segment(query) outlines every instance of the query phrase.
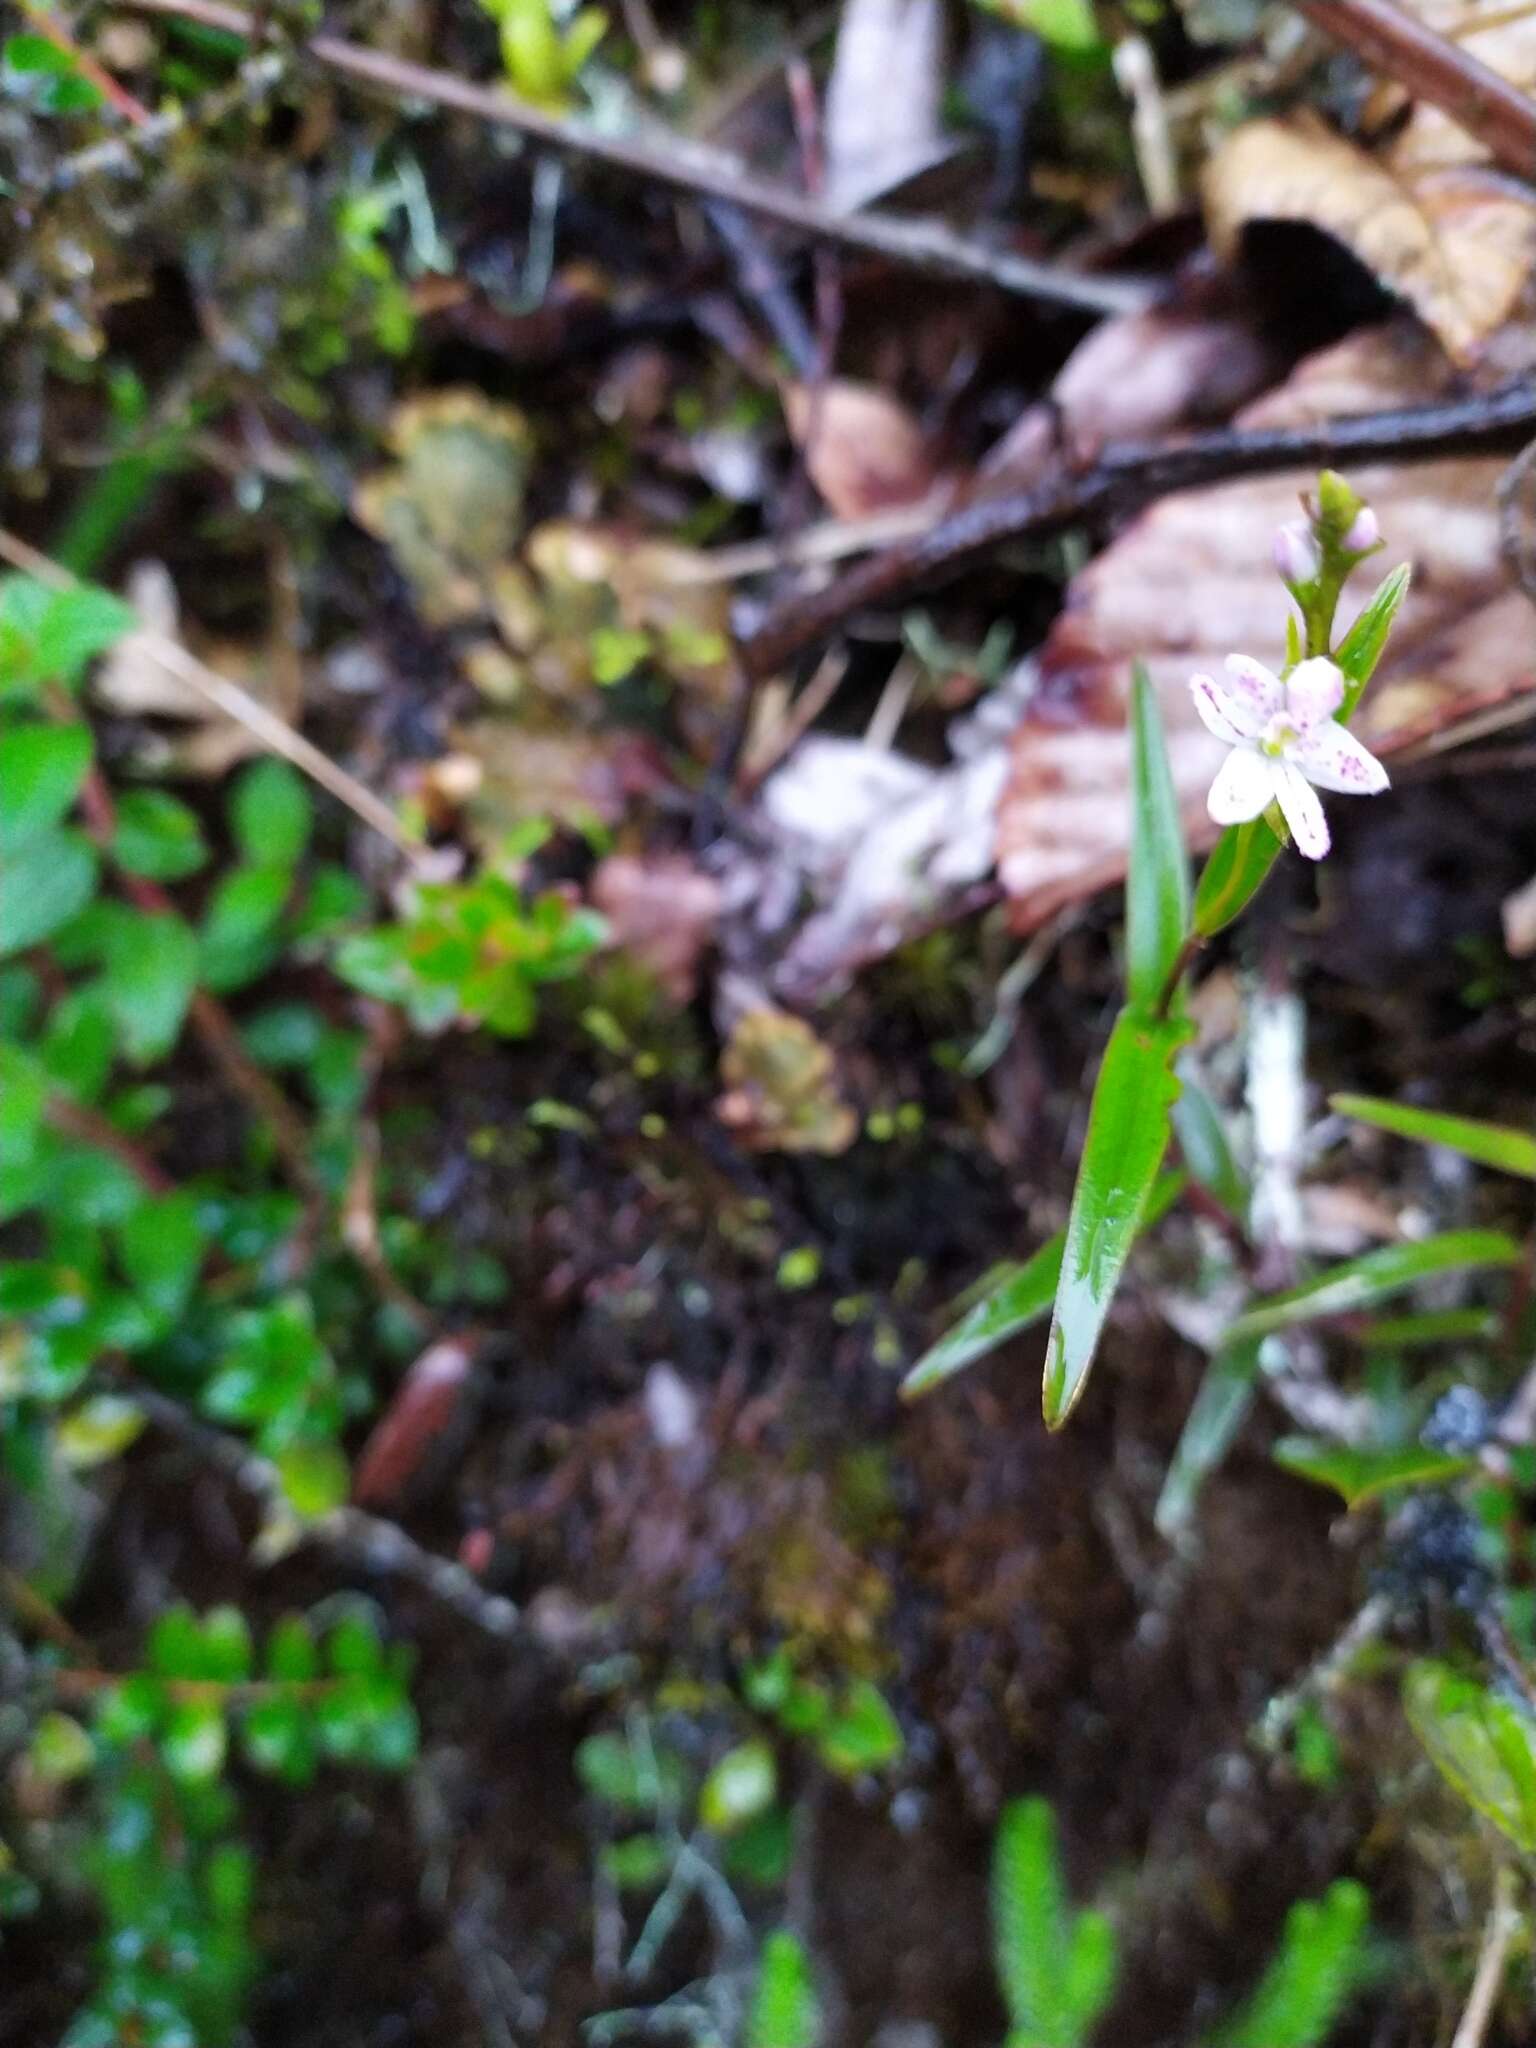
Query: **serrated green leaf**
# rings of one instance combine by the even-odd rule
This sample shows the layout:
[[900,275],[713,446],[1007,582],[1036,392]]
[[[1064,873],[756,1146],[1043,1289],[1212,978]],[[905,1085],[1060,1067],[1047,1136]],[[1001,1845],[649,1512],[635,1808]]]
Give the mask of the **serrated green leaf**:
[[272,757],[254,762],[241,773],[230,801],[231,829],[244,858],[253,868],[293,868],[305,852],[313,825],[313,804],[306,784],[290,764]]
[[1192,928],[1203,938],[1210,938],[1231,924],[1257,895],[1282,851],[1282,844],[1266,820],[1261,818],[1226,829],[1208,858],[1196,889]]
[[1137,663],[1133,672],[1130,713],[1132,753],[1132,819],[1126,899],[1126,984],[1129,1005],[1151,1011],[1158,1003],[1189,929],[1191,910],[1189,865],[1156,695],[1143,664]]
[[1524,1178],[1536,1180],[1536,1135],[1507,1125],[1435,1112],[1391,1101],[1351,1094],[1335,1094],[1328,1099],[1335,1112],[1401,1136],[1449,1149],[1478,1163]]
[[131,1061],[142,1065],[164,1056],[176,1042],[197,985],[200,952],[192,930],[175,914],[133,912],[109,929],[102,989],[109,1009],[119,1031],[123,1053]]
[[1445,1664],[1424,1660],[1412,1666],[1404,1679],[1403,1698],[1408,1721],[1438,1770],[1473,1808],[1490,1820],[1526,1854],[1536,1852],[1536,1723],[1475,1680],[1465,1679]]
[[12,857],[32,839],[60,824],[72,806],[91,765],[92,745],[90,730],[82,724],[30,723],[0,734],[0,857]]
[[1298,1326],[1317,1319],[1366,1309],[1432,1276],[1454,1271],[1507,1267],[1521,1262],[1521,1247],[1504,1233],[1485,1230],[1452,1231],[1416,1242],[1386,1246],[1336,1266],[1294,1288],[1257,1302],[1228,1328],[1226,1342],[1235,1343]]
[[1048,1428],[1061,1427],[1082,1395],[1113,1296],[1146,1209],[1170,1135],[1170,1113],[1180,1087],[1173,1071],[1174,1058],[1193,1030],[1182,1018],[1148,1018],[1129,1008],[1121,1011],[1100,1066],[1065,1239],[1061,1275],[1052,1318],[1043,1383],[1043,1411]]
[[1475,1458],[1418,1445],[1373,1449],[1288,1436],[1275,1443],[1272,1457],[1284,1469],[1337,1491],[1351,1510],[1405,1487],[1447,1484],[1475,1468]]
[[6,858],[0,878],[0,959],[39,943],[78,915],[87,906],[96,887],[98,865],[95,850],[81,834],[65,828],[33,835],[17,854]]

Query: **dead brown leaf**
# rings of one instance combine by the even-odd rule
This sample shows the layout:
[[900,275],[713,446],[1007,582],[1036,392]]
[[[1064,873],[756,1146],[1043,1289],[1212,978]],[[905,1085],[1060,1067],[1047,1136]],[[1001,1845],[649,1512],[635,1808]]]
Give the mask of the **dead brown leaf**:
[[[1278,219],[1309,222],[1342,241],[1383,284],[1410,304],[1457,362],[1468,363],[1517,307],[1536,260],[1536,197],[1492,169],[1478,144],[1434,107],[1418,106],[1397,138],[1375,154],[1340,136],[1311,112],[1251,122],[1236,129],[1209,159],[1202,187],[1212,244],[1229,258],[1250,222]],[[1505,74],[1524,86],[1536,82],[1536,14],[1501,31],[1461,39]]]
[[[998,817],[998,869],[1024,929],[1124,874],[1128,812],[1125,712],[1131,662],[1143,658],[1160,693],[1174,775],[1193,844],[1208,845],[1215,835],[1203,801],[1223,751],[1193,716],[1186,678],[1237,650],[1280,664],[1286,606],[1268,558],[1273,527],[1294,513],[1310,474],[1295,473],[1174,495],[1140,518],[1073,581],[1064,610],[1039,656],[1037,693],[1014,741],[1013,766]],[[1414,588],[1357,725],[1375,752],[1392,755],[1536,690],[1536,615],[1501,556],[1496,492],[1501,462],[1482,458],[1352,471],[1351,480],[1377,508],[1386,540],[1383,567],[1407,558],[1415,567]],[[1449,366],[1422,331],[1406,322],[1361,333],[1306,360],[1286,385],[1247,411],[1244,426],[1275,427],[1430,398],[1452,378]],[[1362,602],[1371,587],[1362,573],[1354,598]]]
[[591,876],[590,899],[608,921],[614,941],[640,960],[674,1001],[686,1004],[697,991],[699,963],[712,939],[721,908],[721,886],[684,854],[661,854],[644,857],[614,854],[601,861]]
[[789,385],[782,398],[790,434],[803,452],[807,473],[832,512],[841,519],[858,520],[887,509],[919,502],[933,490],[938,472],[922,430],[909,411],[888,392],[853,380],[833,379],[820,386]]

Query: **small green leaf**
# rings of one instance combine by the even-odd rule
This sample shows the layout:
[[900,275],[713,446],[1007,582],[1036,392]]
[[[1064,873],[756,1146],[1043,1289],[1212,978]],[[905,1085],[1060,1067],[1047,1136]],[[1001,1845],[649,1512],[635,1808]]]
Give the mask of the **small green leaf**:
[[1299,1326],[1315,1319],[1363,1310],[1432,1276],[1453,1271],[1513,1266],[1521,1262],[1521,1247],[1504,1233],[1485,1230],[1448,1232],[1416,1242],[1385,1246],[1339,1265],[1286,1292],[1258,1301],[1228,1328],[1226,1342],[1233,1343]]
[[631,1891],[660,1890],[673,1864],[674,1852],[663,1839],[652,1833],[639,1833],[620,1841],[605,1844],[600,1853],[600,1864],[607,1879],[620,1890]]
[[16,856],[6,858],[0,882],[0,958],[16,953],[42,941],[79,914],[89,902],[95,890],[98,870],[95,850],[81,834],[64,828],[33,836]]
[[0,1038],[0,1171],[8,1172],[19,1169],[31,1158],[43,1120],[49,1091],[49,1075],[41,1063],[20,1047]]
[[286,1502],[302,1520],[313,1520],[327,1515],[345,1503],[350,1492],[351,1474],[345,1455],[337,1445],[329,1442],[298,1440],[279,1450],[273,1460]]
[[162,881],[180,880],[202,868],[209,854],[196,813],[181,800],[161,790],[127,790],[117,799],[116,826],[111,848],[112,859],[128,873]]
[[209,1701],[173,1701],[161,1735],[161,1754],[170,1776],[185,1784],[207,1784],[221,1775],[227,1752],[227,1731],[222,1704]]
[[62,1784],[80,1777],[90,1770],[95,1760],[95,1748],[90,1735],[78,1721],[61,1712],[51,1711],[42,1715],[33,1731],[26,1757],[33,1772],[47,1783]]
[[294,868],[306,850],[313,823],[313,805],[305,782],[287,762],[270,757],[251,764],[240,776],[231,800],[230,815],[232,833],[246,861],[256,868]]
[[817,1748],[824,1764],[840,1775],[852,1777],[881,1768],[897,1760],[903,1754],[904,1740],[898,1719],[877,1687],[868,1680],[855,1680],[827,1720],[817,1738]]
[[1526,1854],[1536,1852],[1536,1723],[1478,1682],[1466,1679],[1444,1664],[1426,1660],[1412,1665],[1404,1680],[1403,1699],[1408,1721],[1438,1770],[1473,1808],[1490,1820]]
[[762,1948],[758,1979],[746,2025],[744,2048],[817,2048],[820,2031],[820,2011],[807,1953],[798,1938],[787,1930],[777,1930],[766,1936]]
[[142,1065],[164,1056],[176,1042],[197,984],[200,951],[191,929],[176,915],[135,912],[114,922],[108,933],[103,992],[120,1034],[124,1055]]
[[1043,1411],[1049,1428],[1061,1427],[1083,1393],[1113,1296],[1143,1217],[1168,1142],[1171,1110],[1180,1086],[1172,1070],[1174,1058],[1193,1030],[1182,1018],[1151,1019],[1129,1008],[1121,1011],[1103,1058],[1095,1087],[1086,1140],[1067,1228],[1061,1275],[1048,1342],[1043,1387]]
[[1448,1149],[1474,1161],[1523,1178],[1536,1179],[1536,1135],[1500,1124],[1440,1113],[1380,1099],[1350,1094],[1337,1094],[1329,1098],[1333,1111],[1393,1133]]
[[72,806],[91,765],[92,745],[90,730],[82,724],[32,724],[23,725],[0,735],[0,855],[8,858],[21,850],[28,841],[58,825]]
[[1284,1469],[1337,1491],[1351,1511],[1399,1488],[1446,1485],[1474,1468],[1476,1459],[1415,1444],[1385,1449],[1336,1444],[1290,1435],[1277,1442],[1273,1450],[1274,1461]]
[[302,1616],[290,1614],[282,1617],[273,1625],[268,1638],[264,1671],[269,1679],[291,1683],[306,1683],[316,1678],[320,1670],[319,1652],[312,1629]]
[[123,1223],[119,1232],[119,1258],[125,1275],[142,1300],[157,1315],[171,1322],[180,1316],[190,1298],[201,1264],[206,1242],[196,1197],[180,1190],[165,1196],[145,1199]]
[[292,870],[284,866],[240,866],[223,877],[215,888],[205,913],[201,935],[201,972],[210,989],[226,994],[254,979],[277,955],[277,927],[292,889]]
[[1380,658],[1392,626],[1410,587],[1411,569],[1406,563],[1390,573],[1381,583],[1337,649],[1334,658],[1345,679],[1345,694],[1339,717],[1346,724],[1354,712]]
[[292,1785],[304,1786],[313,1778],[320,1758],[313,1716],[301,1701],[292,1697],[274,1697],[258,1700],[247,1709],[240,1726],[244,1752],[255,1768]]
[[139,623],[134,610],[101,588],[85,584],[50,592],[38,623],[35,650],[36,669],[41,678],[73,684],[91,659],[103,652]]
[[208,1680],[226,1684],[238,1683],[250,1678],[253,1666],[253,1652],[249,1626],[240,1610],[225,1602],[209,1608],[203,1617],[201,1629],[201,1676]]
[[1129,1005],[1152,1011],[1159,1001],[1189,929],[1191,912],[1189,865],[1156,695],[1145,668],[1138,662],[1134,668],[1131,693],[1132,797],[1131,841],[1126,897],[1126,980]]
[[1202,939],[1212,937],[1231,923],[1257,895],[1283,849],[1281,843],[1265,817],[1226,829],[1207,860],[1196,890],[1193,917],[1193,928]]
[[717,1762],[705,1780],[699,1795],[699,1817],[704,1826],[721,1835],[732,1834],[771,1806],[777,1793],[777,1768],[773,1750],[766,1741],[755,1739],[737,1745]]
[[71,1471],[91,1470],[118,1457],[141,1434],[147,1420],[139,1406],[128,1396],[102,1393],[81,1401],[58,1420],[55,1433],[58,1456]]
[[1260,1339],[1250,1339],[1245,1342],[1227,1344],[1212,1357],[1188,1415],[1167,1472],[1155,1513],[1155,1525],[1164,1538],[1173,1538],[1192,1516],[1201,1483],[1225,1458],[1249,1410],[1260,1370]]
[[650,1814],[678,1808],[687,1780],[681,1761],[672,1750],[632,1742],[616,1733],[600,1732],[585,1738],[575,1750],[574,1765],[577,1777],[587,1793],[620,1810]]

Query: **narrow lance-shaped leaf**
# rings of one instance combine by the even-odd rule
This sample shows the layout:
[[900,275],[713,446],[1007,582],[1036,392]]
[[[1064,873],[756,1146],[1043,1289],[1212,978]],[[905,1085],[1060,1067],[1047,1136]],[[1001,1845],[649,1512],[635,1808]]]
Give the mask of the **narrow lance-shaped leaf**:
[[1444,1114],[1386,1100],[1351,1094],[1330,1096],[1330,1107],[1336,1112],[1396,1134],[1446,1148],[1472,1160],[1519,1177],[1536,1179],[1536,1135],[1497,1123]]
[[1206,939],[1229,926],[1256,896],[1281,853],[1283,845],[1264,817],[1226,829],[1203,868],[1195,897],[1193,919],[1195,933]]
[[1184,1018],[1151,1019],[1129,1008],[1120,1014],[1100,1067],[1065,1241],[1062,1270],[1048,1343],[1043,1388],[1043,1411],[1049,1428],[1060,1427],[1082,1395],[1111,1301],[1149,1199],[1169,1138],[1171,1109],[1179,1087],[1171,1066],[1178,1051],[1193,1033]]
[[1192,905],[1188,861],[1156,695],[1144,666],[1136,664],[1131,693],[1132,795],[1131,843],[1126,898],[1126,972],[1128,1000],[1134,1006],[1153,1010],[1167,983],[1189,929]]
[[1363,1310],[1429,1277],[1452,1271],[1518,1265],[1522,1255],[1519,1244],[1503,1233],[1484,1229],[1447,1232],[1418,1242],[1386,1246],[1339,1265],[1290,1290],[1258,1302],[1234,1322],[1227,1333],[1229,1343],[1264,1335],[1324,1317]]
[[1202,1481],[1223,1461],[1251,1407],[1260,1369],[1260,1339],[1225,1346],[1211,1358],[1187,1417],[1167,1473],[1155,1513],[1155,1526],[1166,1539],[1176,1535],[1191,1518]]
[[[1012,1337],[1049,1316],[1060,1279],[1065,1231],[1056,1233],[1026,1261],[1007,1265],[960,1321],[913,1366],[899,1389],[905,1400],[920,1397]],[[1187,1183],[1183,1172],[1160,1175],[1148,1200],[1139,1228],[1147,1230],[1165,1215]]]
[[1381,656],[1393,624],[1407,594],[1411,579],[1411,568],[1405,563],[1390,573],[1378,587],[1333,655],[1345,679],[1345,693],[1339,716],[1346,724],[1357,706]]

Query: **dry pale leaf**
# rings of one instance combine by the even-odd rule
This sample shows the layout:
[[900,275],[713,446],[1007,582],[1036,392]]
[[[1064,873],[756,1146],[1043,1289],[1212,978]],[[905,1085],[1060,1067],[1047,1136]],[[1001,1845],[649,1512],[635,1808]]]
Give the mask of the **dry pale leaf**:
[[[178,595],[168,570],[157,560],[137,562],[126,578],[125,597],[143,622],[143,629],[126,634],[97,667],[90,690],[96,702],[123,717],[170,719],[191,729],[185,738],[169,739],[158,733],[144,733],[135,748],[135,764],[146,771],[216,778],[241,761],[266,750],[263,741],[245,725],[227,715],[161,658],[160,647],[167,641],[182,641]],[[200,640],[191,651],[289,724],[299,722],[301,679],[296,662],[268,662],[246,645]]]
[[[1202,181],[1207,221],[1213,245],[1229,258],[1248,224],[1263,220],[1307,221],[1338,239],[1388,288],[1410,304],[1457,362],[1472,361],[1495,330],[1515,312],[1536,260],[1536,196],[1494,171],[1479,145],[1432,107],[1417,107],[1399,137],[1375,154],[1338,135],[1311,112],[1247,123],[1234,131],[1210,158]],[[1494,51],[1484,53],[1517,82],[1536,72],[1535,12]]]
[[848,211],[870,202],[943,159],[951,150],[940,130],[940,100],[944,79],[944,24],[941,0],[845,0],[824,107],[825,199],[835,210]]
[[614,853],[599,863],[593,874],[589,891],[592,903],[607,919],[614,941],[638,959],[675,1002],[686,1003],[696,994],[700,959],[712,940],[721,909],[722,887],[684,854],[659,854],[642,857]]
[[[998,815],[998,869],[1024,929],[1124,874],[1129,810],[1125,713],[1131,663],[1143,658],[1159,691],[1173,770],[1192,843],[1206,845],[1216,836],[1203,803],[1223,750],[1194,717],[1186,679],[1238,650],[1280,664],[1286,604],[1268,558],[1273,528],[1296,511],[1309,471],[1237,482],[1163,499],[1073,580],[1064,609],[1038,658],[1037,692],[1014,740],[1013,767]],[[1388,756],[1536,691],[1536,611],[1515,585],[1500,552],[1497,457],[1351,471],[1351,479],[1377,508],[1387,545],[1372,567],[1411,561],[1415,585],[1357,724],[1372,749]],[[1423,332],[1406,323],[1361,333],[1306,360],[1286,385],[1247,411],[1244,426],[1277,427],[1431,398],[1451,371]],[[1354,597],[1362,602],[1371,585],[1362,571]]]
[[790,385],[784,392],[785,412],[791,435],[802,450],[808,474],[833,514],[854,521],[884,510],[921,501],[933,490],[938,472],[919,424],[899,401],[878,388],[850,380],[832,379],[818,386]]

